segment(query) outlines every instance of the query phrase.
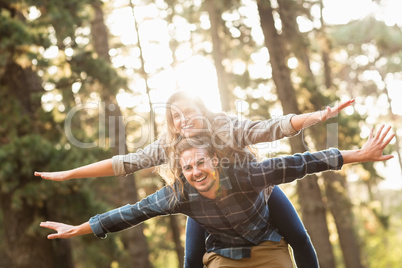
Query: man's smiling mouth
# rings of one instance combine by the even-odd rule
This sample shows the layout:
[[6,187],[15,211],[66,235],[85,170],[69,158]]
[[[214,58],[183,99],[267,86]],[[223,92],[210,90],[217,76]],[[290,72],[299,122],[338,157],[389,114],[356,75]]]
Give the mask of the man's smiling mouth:
[[200,182],[204,181],[207,177],[206,175],[205,177],[195,180],[196,182]]

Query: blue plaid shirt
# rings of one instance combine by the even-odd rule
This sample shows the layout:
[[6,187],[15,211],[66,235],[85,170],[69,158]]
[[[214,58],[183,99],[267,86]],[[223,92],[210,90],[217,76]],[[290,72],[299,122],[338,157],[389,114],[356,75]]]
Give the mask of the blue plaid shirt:
[[183,178],[184,188],[184,194],[179,194],[178,185],[174,185],[176,192],[169,187],[165,187],[133,205],[127,205],[93,217],[89,221],[94,234],[99,237],[105,237],[107,232],[117,232],[134,226],[150,218],[161,215],[181,213],[193,218],[205,228],[208,233],[205,243],[208,252],[214,252],[229,258],[238,259],[250,257],[251,247],[259,244],[264,241],[280,241],[281,236],[269,221],[269,211],[263,189],[273,185],[289,182],[311,173],[340,169],[344,162],[338,149],[331,149],[314,153],[308,152],[291,156],[270,159],[257,163],[248,163],[243,167],[239,165],[222,168],[219,174],[221,187],[215,199],[209,199],[203,196]]

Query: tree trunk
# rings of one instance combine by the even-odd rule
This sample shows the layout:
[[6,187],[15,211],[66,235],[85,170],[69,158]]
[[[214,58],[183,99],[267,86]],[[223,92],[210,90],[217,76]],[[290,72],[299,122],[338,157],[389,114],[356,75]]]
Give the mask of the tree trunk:
[[347,194],[346,183],[346,178],[339,173],[327,172],[328,173],[323,173],[325,189],[326,189],[326,195],[328,199],[328,206],[334,218],[336,226],[339,236],[339,240],[343,255],[345,266],[347,268],[360,268],[364,267],[361,262],[360,257],[360,250],[353,227],[354,225],[352,212],[352,205]]
[[[47,239],[41,236],[30,233],[32,226],[36,222],[38,218],[46,218],[47,214],[45,210],[30,204],[25,200],[20,200],[22,205],[18,208],[13,207],[12,201],[16,191],[24,191],[25,184],[21,183],[22,179],[17,176],[24,176],[20,174],[15,174],[15,181],[20,181],[15,187],[15,189],[8,192],[1,192],[0,195],[1,208],[4,230],[6,230],[4,234],[6,245],[6,252],[11,267],[21,268],[30,267],[38,267],[49,268],[53,267],[72,268],[73,266],[70,243],[59,243]],[[30,121],[34,122],[37,110],[40,109],[40,100],[36,100],[32,98],[32,94],[42,90],[41,81],[37,74],[29,67],[24,68],[14,62],[10,62],[6,67],[2,78],[0,84],[6,89],[12,90],[11,94],[15,95],[20,108]],[[16,130],[17,134],[22,136],[27,134]],[[30,130],[36,133],[35,126]],[[17,130],[21,126],[16,126]],[[8,114],[6,116],[13,116]]]
[[[153,127],[149,129],[151,129],[154,138],[158,137],[157,125],[155,121],[154,109],[150,94],[150,89],[148,83],[148,76],[145,70],[145,60],[144,60],[142,48],[138,25],[136,20],[135,11],[135,7],[130,0],[130,6],[132,10],[133,19],[135,31],[137,36],[138,43],[138,47],[140,52],[141,68],[141,72],[144,77],[145,81],[146,91],[150,108],[150,118],[149,122],[151,123]],[[181,242],[180,235],[180,228],[177,219],[173,216],[169,216],[170,225],[172,234],[173,240],[175,244],[175,249],[178,260],[179,267],[184,267],[184,248]]]
[[324,70],[324,82],[327,89],[329,89],[332,85],[332,69],[330,65],[330,42],[325,33],[325,23],[323,17],[323,0],[319,0],[320,6],[320,15],[321,29],[319,32],[321,38],[320,42],[322,51],[322,58]]
[[[311,176],[297,182],[297,189],[302,212],[303,220],[308,231],[315,246],[319,260],[320,266],[328,268],[335,267],[335,261],[331,244],[329,240],[329,232],[327,226],[325,205],[322,200],[320,190],[316,176]],[[274,24],[273,12],[270,1],[261,1],[258,1],[258,8],[263,32],[265,39],[265,43],[269,51],[273,78],[277,89],[277,93],[285,114],[292,113],[300,113],[297,102],[294,88],[291,82],[290,71],[286,64],[286,59],[289,54],[286,49],[280,35],[278,34]],[[290,138],[292,153],[305,151],[305,144],[301,137]]]
[[180,215],[173,215],[169,216],[170,221],[170,225],[172,232],[173,239],[175,244],[175,249],[177,254],[178,260],[178,266],[179,268],[184,267],[184,258],[185,256],[183,247],[180,239],[181,233],[179,224],[178,217],[183,217]]
[[[353,267],[362,267],[360,260],[361,255],[356,236],[353,229],[354,225],[353,220],[351,203],[347,194],[346,183],[346,178],[338,173],[328,172],[323,174],[329,208],[335,220],[338,232],[340,244],[344,258],[345,266],[350,268]],[[297,15],[297,7],[295,2],[291,0],[279,0],[279,5],[280,15],[283,27],[283,31],[289,45],[301,64],[300,75],[303,78],[305,87],[312,93],[311,101],[315,110],[320,110],[322,104],[320,100],[325,99],[319,90],[314,76],[311,70],[308,52],[308,42],[300,32],[296,21]],[[327,148],[330,143],[325,139],[327,135],[312,135],[317,148]],[[329,44],[324,32],[321,32],[322,39],[325,40],[324,55],[324,64],[329,64]],[[316,126],[322,131],[316,133],[321,133],[336,134],[323,127],[323,125]],[[324,67],[326,79],[330,79],[331,75],[329,66]],[[327,87],[331,85],[333,81],[324,81]],[[330,137],[331,141],[337,140],[338,136]],[[344,204],[349,204],[349,206],[336,205],[339,203]],[[338,188],[338,192],[333,190]],[[336,180],[331,178],[337,178]]]
[[213,0],[205,0],[205,6],[208,13],[211,26],[210,30],[211,34],[213,49],[212,53],[217,74],[218,85],[222,107],[223,111],[230,111],[234,106],[234,99],[231,91],[229,90],[227,74],[223,65],[224,55],[222,51],[222,46],[221,41],[224,33],[221,29],[223,24],[221,17],[221,12],[217,6],[221,2]]
[[[59,261],[56,262],[56,255],[51,241],[43,237],[30,235],[28,233],[28,229],[30,229],[35,217],[37,217],[39,211],[34,207],[23,204],[19,210],[13,209],[11,204],[12,194],[6,194],[2,193],[0,196],[4,225],[6,244],[6,252],[10,263],[9,267],[22,268],[39,267],[44,268],[63,267],[74,267],[68,265],[64,266],[58,266]],[[67,262],[71,263],[71,259]],[[59,263],[63,265],[63,261]]]
[[[400,119],[401,118],[394,113],[393,114],[392,107],[392,102],[387,85],[386,81],[385,80],[385,75],[382,73],[384,72],[379,71],[379,72],[381,76],[382,80],[386,86],[384,88],[384,92],[387,98],[388,106],[388,112],[392,121],[394,124],[393,125],[397,126],[398,119],[399,121]],[[400,145],[400,140],[398,135],[396,133],[395,138],[395,144],[394,144],[396,152],[398,157],[400,170],[402,176],[402,157]]]
[[[121,111],[114,96],[109,93],[107,89],[103,88],[100,92],[103,100],[105,101],[105,113],[106,123],[108,127],[111,142],[110,145],[113,149],[114,155],[127,153],[125,129]],[[122,239],[128,250],[131,260],[132,267],[146,268],[151,267],[149,260],[149,251],[147,242],[143,232],[142,224],[138,226],[126,231]],[[98,55],[105,60],[110,62],[108,41],[108,34],[106,26],[104,22],[104,16],[100,1],[93,2],[93,7],[95,14],[94,20],[92,22],[92,34],[94,47]],[[138,201],[136,184],[134,175],[133,174],[125,178],[122,178],[118,180],[119,189],[121,194],[121,200],[117,205],[124,203],[134,203]]]

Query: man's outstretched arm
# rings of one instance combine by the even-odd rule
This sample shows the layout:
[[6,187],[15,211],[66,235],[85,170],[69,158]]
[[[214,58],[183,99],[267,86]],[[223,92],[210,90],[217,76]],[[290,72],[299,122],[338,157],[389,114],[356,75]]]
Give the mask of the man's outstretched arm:
[[361,149],[353,150],[344,150],[340,151],[334,148],[313,153],[307,152],[290,156],[280,157],[268,159],[264,161],[250,165],[250,179],[252,184],[258,189],[264,188],[268,186],[276,184],[287,183],[304,177],[305,175],[324,171],[341,169],[344,164],[367,162],[384,161],[394,157],[391,155],[383,155],[383,151],[393,138],[395,134],[388,135],[392,127],[387,127],[381,126],[376,136],[372,130],[367,142],[363,145]]

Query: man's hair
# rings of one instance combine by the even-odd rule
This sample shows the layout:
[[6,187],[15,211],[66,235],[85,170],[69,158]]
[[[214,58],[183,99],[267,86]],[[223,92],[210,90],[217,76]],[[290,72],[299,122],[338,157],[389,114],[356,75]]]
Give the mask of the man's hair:
[[[183,186],[184,186],[182,178],[182,168],[180,163],[180,159],[183,152],[194,148],[198,148],[205,149],[208,155],[212,157],[215,153],[215,149],[211,140],[211,136],[203,135],[202,136],[186,137],[179,136],[178,142],[174,145],[172,149],[172,153],[169,158],[169,163],[158,169],[159,174],[163,177],[167,185],[170,186],[177,194],[177,189],[183,194]],[[174,187],[175,182],[178,184],[178,188]]]
[[179,141],[173,146],[173,153],[174,157],[169,157],[169,164],[159,168],[159,173],[164,179],[167,185],[171,187],[175,193],[176,198],[178,192],[183,194],[185,180],[182,177],[182,168],[180,163],[181,155],[186,151],[195,148],[204,149],[210,158],[216,155],[219,161],[218,169],[222,167],[220,166],[229,164],[234,165],[242,165],[247,164],[255,159],[254,155],[244,150],[239,150],[229,147],[221,147],[219,143],[216,142],[214,138],[208,135],[198,135],[200,136],[188,137],[180,137]]

